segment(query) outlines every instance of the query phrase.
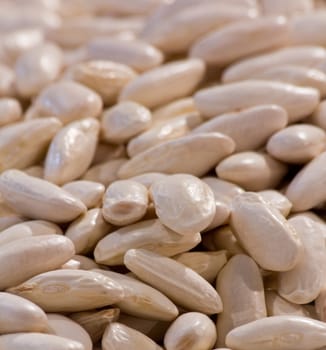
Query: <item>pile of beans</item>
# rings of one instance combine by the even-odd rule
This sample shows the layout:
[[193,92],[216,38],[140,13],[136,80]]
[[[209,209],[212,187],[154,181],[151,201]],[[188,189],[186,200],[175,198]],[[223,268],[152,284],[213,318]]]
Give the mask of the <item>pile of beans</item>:
[[0,0],[0,350],[326,350],[326,1],[296,0]]

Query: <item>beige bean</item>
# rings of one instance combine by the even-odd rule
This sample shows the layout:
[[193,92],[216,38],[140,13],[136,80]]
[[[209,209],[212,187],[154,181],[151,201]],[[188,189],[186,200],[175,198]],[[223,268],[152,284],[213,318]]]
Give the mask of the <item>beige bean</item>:
[[126,102],[121,102],[113,107],[105,111],[102,116],[101,126],[102,128],[102,136],[105,141],[116,144],[126,143],[129,140],[149,128],[152,120],[151,113],[147,108],[137,103],[130,101],[124,101]]
[[288,120],[287,113],[283,108],[276,105],[259,105],[244,110],[240,112],[235,112],[217,116],[199,126],[193,130],[193,133],[208,132],[220,132],[230,137],[235,141],[236,147],[235,151],[238,152],[258,149],[263,146],[269,137],[286,126]]
[[29,176],[18,170],[7,170],[1,174],[0,181],[0,191],[6,204],[13,208],[19,213],[27,217],[46,220],[54,222],[65,222],[70,221],[86,211],[85,205],[80,201],[65,191],[50,182]]
[[61,185],[79,178],[84,174],[89,167],[92,161],[95,152],[100,126],[99,122],[93,118],[87,118],[69,124],[59,131],[53,139],[46,156],[44,168],[44,178],[49,181],[59,185]]
[[216,285],[219,294],[223,302],[223,311],[219,314],[217,322],[217,330],[218,338],[217,345],[221,347],[225,346],[225,339],[227,334],[233,329],[247,323],[267,316],[264,293],[263,281],[258,267],[253,259],[246,255],[241,254],[231,258],[219,273]]
[[300,170],[297,174],[292,180],[286,190],[285,194],[292,204],[292,211],[296,212],[308,210],[320,204],[326,200],[326,193],[324,187],[320,185],[324,178],[325,174],[325,169],[323,165],[326,160],[326,152],[324,151],[308,163],[304,168]]
[[93,345],[90,337],[86,330],[77,323],[69,318],[62,315],[53,313],[47,315],[48,320],[50,329],[53,333],[55,335],[72,340],[78,342],[82,344],[85,350],[93,350]]
[[110,223],[119,226],[129,225],[141,219],[146,213],[148,206],[148,191],[145,186],[137,182],[130,180],[120,180],[112,183],[107,189],[104,195],[103,200],[102,214],[105,220]]
[[257,152],[240,152],[225,158],[216,166],[216,173],[220,179],[232,182],[250,191],[258,191],[276,187],[287,172],[287,166],[265,153]]
[[88,257],[81,255],[74,255],[73,258],[75,261],[79,262],[79,269],[84,270],[88,270],[97,269],[101,268],[101,266],[95,263],[95,261]]
[[317,298],[315,300],[315,309],[319,319],[320,320],[324,322],[325,322],[326,318],[326,309],[325,304],[326,300],[325,299],[326,295],[325,286],[324,286]]
[[120,323],[114,322],[107,326],[102,339],[102,346],[103,350],[112,350],[116,349],[123,350],[130,350],[133,346],[135,349],[150,350],[162,350],[162,348],[155,343],[149,338],[145,335],[140,332],[126,326]]
[[165,179],[167,175],[160,173],[152,172],[154,173],[145,173],[131,178],[130,180],[137,182],[138,182],[143,185],[148,189],[152,186],[152,184],[158,181]]
[[105,191],[105,187],[101,184],[96,182],[83,180],[79,180],[77,181],[69,182],[62,186],[63,189],[82,201],[88,209],[96,207],[100,202]]
[[35,165],[27,168],[23,170],[26,174],[31,176],[43,179],[44,177],[44,167],[39,165]]
[[18,58],[15,64],[16,85],[19,95],[24,98],[30,98],[40,93],[43,88],[57,79],[63,67],[63,54],[61,49],[57,46],[51,43],[44,43],[25,52]]
[[155,123],[150,129],[144,132],[130,140],[127,147],[127,152],[130,157],[133,157],[138,154],[150,148],[163,143],[167,141],[179,138],[186,135],[195,127],[199,125],[202,121],[202,119],[197,112],[193,112],[188,114],[182,115],[172,119]]
[[14,295],[8,293],[0,292],[0,306],[1,310],[0,319],[0,333],[2,334],[26,332],[48,332],[48,321],[46,315],[43,310],[36,305],[25,299],[18,296]]
[[24,54],[27,51],[42,44],[44,40],[44,34],[41,29],[31,28],[24,28],[18,30],[10,31],[3,35],[1,39],[1,52],[3,57],[3,61],[8,65],[12,65],[16,62],[17,58]]
[[189,312],[178,317],[171,325],[167,331],[164,340],[164,345],[167,350],[196,350],[194,349],[211,350],[215,343],[217,336],[215,328],[213,323],[208,316],[197,312]]
[[71,258],[74,254],[74,248],[72,242],[66,237],[58,235],[44,235],[40,236],[23,238],[0,246],[1,274],[0,290],[2,290],[16,285],[40,273],[52,270],[59,267]]
[[326,147],[326,132],[320,128],[308,124],[292,125],[278,132],[277,132],[270,138],[267,144],[267,150],[270,155],[281,161],[289,163],[307,163],[324,151]]
[[89,168],[81,179],[100,183],[106,187],[115,181],[119,179],[118,174],[121,167],[126,163],[127,163],[127,159],[118,157],[117,159],[112,159],[95,165]]
[[253,74],[252,78],[257,79],[265,80],[276,81],[287,83],[299,86],[303,86],[310,87],[317,89],[322,97],[324,97],[326,93],[326,74],[320,70],[314,68],[304,67],[297,65],[282,65],[278,66],[272,67],[256,74]]
[[119,317],[119,313],[120,313],[119,309],[115,308],[106,309],[99,311],[95,310],[91,311],[87,311],[76,313],[70,314],[70,318],[75,321],[79,324],[87,331],[91,338],[94,344],[101,340],[106,327],[111,322],[115,322]]
[[283,216],[278,210],[267,203],[257,194],[247,192],[235,197],[232,203],[231,221],[232,229],[236,237],[244,248],[257,263],[264,269],[274,271],[287,271],[293,269],[299,262],[303,254],[303,246],[295,229]]
[[45,349],[52,350],[85,350],[84,346],[79,342],[78,342],[65,338],[54,335],[35,333],[18,333],[14,334],[0,335],[0,350],[41,350]]
[[266,308],[267,308],[268,316],[292,315],[310,317],[310,314],[307,309],[305,309],[303,305],[300,305],[292,303],[283,298],[274,291],[270,290],[265,292]]
[[80,262],[74,259],[72,259],[68,260],[65,264],[61,265],[60,269],[71,269],[76,270],[80,269]]
[[209,226],[205,230],[205,231],[213,229],[219,226],[227,223],[229,218],[230,212],[230,205],[233,197],[237,196],[236,195],[244,192],[244,190],[238,186],[232,183],[213,177],[206,177],[202,179],[210,188],[213,192],[215,200],[216,211],[215,212],[215,216],[213,220]]
[[210,283],[214,282],[219,272],[226,263],[227,261],[227,253],[224,249],[220,251],[208,252],[201,251],[199,252],[189,252],[183,253],[174,257],[175,260],[190,268],[196,272],[206,280]]
[[36,163],[42,159],[51,140],[61,127],[61,123],[55,118],[46,118],[39,120],[23,121],[6,126],[0,129],[0,172],[10,168],[23,169]]
[[152,117],[153,126],[154,125],[163,121],[165,121],[185,114],[189,114],[197,111],[192,97],[187,97],[185,98],[177,99],[174,101],[153,110]]
[[131,100],[138,102],[149,108],[153,108],[171,102],[176,99],[188,96],[193,92],[195,88],[202,79],[205,72],[205,65],[200,59],[194,58],[188,58],[190,59],[181,60],[168,63],[142,74],[125,86],[120,95],[119,99],[120,101]]
[[326,101],[321,101],[318,106],[313,113],[308,119],[309,122],[323,129],[324,130],[326,130]]
[[119,265],[123,264],[123,256],[129,249],[136,248],[143,248],[168,256],[173,256],[191,249],[201,242],[201,238],[198,232],[191,235],[180,235],[166,227],[157,219],[143,221],[119,229],[119,230],[112,232],[101,240],[98,243],[94,251],[94,255],[97,262],[109,265]]
[[278,191],[274,190],[264,190],[264,191],[257,192],[262,198],[265,202],[279,210],[284,217],[287,217],[290,213],[292,207],[292,203],[287,199],[288,198]]
[[197,41],[192,47],[190,53],[191,57],[197,57],[202,59],[207,63],[222,66],[226,65],[244,57],[283,46],[287,44],[289,40],[289,27],[286,18],[281,16],[277,17],[266,17],[249,20],[241,20],[228,24],[223,27],[204,36]]
[[156,171],[168,174],[183,173],[191,174],[197,176],[201,176],[206,173],[223,158],[232,153],[234,149],[235,145],[230,137],[217,133],[202,133],[200,134],[185,136],[175,140],[171,140],[150,148],[145,151],[140,153],[127,162],[119,169],[118,176],[121,178],[129,178],[144,173]]
[[283,272],[279,274],[278,283],[278,292],[282,297],[291,302],[298,304],[306,304],[316,299],[325,283],[325,274],[324,267],[326,263],[326,257],[324,253],[324,247],[326,228],[324,224],[318,223],[311,219],[304,216],[299,215],[293,218],[290,218],[289,222],[296,231],[303,245],[303,253],[301,258],[294,268],[289,271]]
[[85,85],[99,94],[105,104],[115,103],[123,87],[137,76],[136,72],[125,64],[102,60],[92,60],[94,61],[82,62],[72,66],[68,70],[67,75],[72,79]]
[[294,15],[298,13],[311,11],[314,7],[313,1],[309,0],[289,0],[285,2],[281,0],[278,0],[271,2],[267,0],[262,0],[261,2],[262,10],[263,14],[268,14],[266,15],[274,14],[272,15],[280,14],[289,16]]
[[91,271],[81,270],[61,269],[40,274],[12,288],[8,289],[9,292],[23,297],[37,304],[46,312],[60,312],[60,313],[84,311],[99,308],[113,304],[123,299],[123,290],[121,286],[111,279],[98,273]]
[[319,93],[316,89],[303,87],[299,87],[289,84],[279,82],[252,80],[245,81],[199,90],[194,97],[197,108],[205,117],[210,118],[220,114],[239,110],[263,104],[276,104],[282,107],[287,111],[289,123],[297,122],[312,113],[319,103]]
[[67,229],[65,235],[74,243],[75,249],[76,254],[86,254],[91,252],[99,241],[109,233],[112,229],[111,225],[106,222],[103,217],[101,209],[91,209],[71,223]]
[[257,16],[257,12],[253,9],[240,8],[239,6],[225,3],[212,2],[206,2],[204,6],[201,2],[193,3],[181,10],[173,12],[170,16],[166,16],[155,21],[148,20],[141,34],[142,38],[164,51],[168,53],[177,53],[187,51],[196,40],[211,31],[224,26],[227,24],[244,19],[250,19]]
[[12,69],[1,63],[0,64],[0,97],[9,97],[13,95],[14,94],[14,90],[15,78],[14,72]]
[[102,109],[102,101],[99,95],[85,86],[73,81],[60,81],[49,85],[43,89],[27,112],[26,118],[34,118],[47,116],[51,115],[56,117],[65,124],[81,119],[92,117],[97,117],[100,113]]
[[121,285],[124,291],[124,299],[115,305],[123,312],[130,315],[142,318],[166,321],[171,321],[177,317],[178,313],[178,309],[165,295],[144,283],[139,281],[136,279],[129,276],[110,271],[100,270],[93,270],[109,277]]
[[323,34],[326,28],[325,23],[326,16],[324,11],[310,11],[307,13],[303,14],[300,16],[296,16],[290,21],[291,31],[291,40],[294,45],[316,45],[325,46],[326,42],[325,37]]
[[125,40],[106,37],[107,38],[96,38],[90,41],[86,46],[88,58],[92,60],[108,60],[126,65],[139,72],[143,72],[158,66],[163,62],[163,56],[161,52],[153,46],[139,40]]
[[12,209],[0,200],[0,231],[2,231],[11,226],[22,222],[26,220],[25,218],[17,213]]
[[245,59],[231,65],[223,72],[222,79],[223,83],[228,83],[240,80],[244,80],[249,78],[258,73],[264,71],[269,68],[288,64],[314,68],[324,63],[326,56],[326,51],[324,48],[317,46],[295,46],[285,48],[261,55]]
[[125,255],[124,262],[128,269],[137,275],[138,278],[156,288],[163,293],[173,301],[179,305],[188,309],[208,314],[218,313],[222,311],[222,303],[219,295],[209,283],[194,271],[180,263],[174,260],[148,251],[144,249],[131,249]]
[[215,204],[215,200],[213,192],[208,185],[192,175],[184,174],[176,174],[154,183],[150,189],[150,193],[155,207],[155,211],[161,222],[166,226],[178,233],[184,235],[192,235],[207,228],[214,218],[216,209]]
[[260,350],[263,346],[267,349],[280,348],[285,348],[289,350],[310,350],[319,348],[326,345],[325,332],[326,328],[325,323],[311,319],[306,317],[290,315],[283,315],[264,318],[236,328],[227,335],[226,342],[227,346],[235,350]]
[[20,104],[18,100],[11,98],[0,98],[0,127],[20,121],[22,117],[22,109]]

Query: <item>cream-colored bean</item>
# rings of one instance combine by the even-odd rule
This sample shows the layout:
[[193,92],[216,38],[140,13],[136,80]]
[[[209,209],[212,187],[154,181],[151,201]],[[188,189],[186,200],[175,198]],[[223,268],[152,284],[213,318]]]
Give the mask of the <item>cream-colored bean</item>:
[[288,350],[308,350],[317,349],[326,345],[326,339],[325,334],[326,328],[325,323],[305,317],[292,315],[285,315],[281,316],[275,316],[264,318],[236,328],[227,335],[226,342],[227,346],[235,350],[261,350],[263,345],[265,349],[285,348]]
[[310,317],[310,313],[305,309],[303,305],[300,305],[292,303],[283,298],[274,291],[270,290],[266,291],[265,290],[266,309],[267,307],[268,316],[292,315]]
[[206,280],[211,283],[214,282],[219,272],[226,263],[227,261],[227,253],[224,249],[220,251],[208,252],[200,251],[183,253],[174,257],[175,260],[190,268],[196,272]]
[[102,129],[102,137],[105,141],[116,144],[124,143],[149,128],[152,120],[151,113],[147,108],[137,103],[130,101],[124,101],[103,112],[101,125]]
[[128,269],[135,273],[138,278],[156,288],[163,293],[173,301],[182,307],[207,314],[213,314],[221,312],[223,308],[220,297],[213,287],[204,279],[194,271],[180,263],[174,260],[151,252],[144,249],[131,249],[125,255],[124,262]]
[[67,222],[74,219],[86,211],[85,205],[67,192],[53,184],[47,181],[29,176],[18,170],[7,170],[1,174],[0,181],[0,191],[6,204],[13,208],[16,212],[31,218],[47,220],[53,222]]
[[310,87],[317,89],[322,97],[325,97],[326,91],[326,74],[320,70],[314,68],[304,67],[297,65],[282,65],[269,68],[265,70],[256,74],[253,74],[252,78],[256,79],[263,80],[277,81],[291,84],[299,86],[303,86]]
[[298,304],[306,304],[316,299],[325,283],[325,272],[324,267],[326,263],[326,256],[324,253],[326,226],[304,216],[298,215],[295,217],[289,219],[289,222],[296,231],[303,245],[303,253],[301,258],[292,270],[279,273],[278,284],[278,292],[282,297],[291,302]]
[[148,189],[152,186],[152,184],[158,181],[165,179],[167,175],[160,173],[152,172],[154,173],[145,173],[131,178],[129,179],[138,182],[143,185]]
[[40,165],[36,165],[27,168],[23,170],[26,174],[31,176],[43,179],[44,177],[44,167]]
[[158,66],[163,62],[163,55],[159,50],[143,41],[137,40],[125,40],[106,37],[107,38],[96,38],[90,41],[86,46],[88,58],[92,60],[108,60],[126,65],[139,72],[143,72]]
[[82,201],[88,209],[96,207],[100,202],[105,191],[105,187],[100,183],[95,182],[91,181],[81,180],[69,182],[62,186],[63,189]]
[[3,203],[1,199],[0,204],[0,231],[2,231],[12,226],[13,225],[20,223],[26,220],[22,215],[20,215],[13,210],[4,203]]
[[68,77],[91,88],[100,95],[104,103],[107,104],[115,103],[123,87],[137,76],[136,72],[125,64],[102,60],[92,60],[94,61],[82,62],[70,67],[67,73]]
[[61,49],[57,46],[51,43],[44,43],[25,52],[18,58],[15,64],[16,85],[19,95],[24,98],[30,98],[40,93],[43,88],[57,79],[63,67],[63,54]]
[[88,257],[81,255],[74,255],[73,258],[75,261],[79,262],[79,269],[84,270],[100,269],[101,267],[101,266],[95,263],[95,261]]
[[37,304],[46,312],[57,312],[64,313],[84,311],[102,307],[116,303],[123,299],[123,290],[121,286],[111,279],[98,273],[91,271],[64,269],[60,269],[44,273],[37,275],[21,284],[9,289],[8,292],[21,296]]
[[0,127],[20,121],[22,117],[22,109],[20,104],[18,100],[11,98],[0,98]]
[[167,350],[194,350],[198,349],[205,350],[211,350],[213,345],[214,345],[217,337],[216,330],[213,323],[209,317],[203,314],[196,312],[189,312],[178,317],[171,325],[167,331],[164,338],[164,345]]
[[263,146],[270,136],[271,136],[276,132],[284,128],[288,122],[287,113],[283,108],[276,105],[259,105],[244,110],[240,112],[235,112],[217,116],[199,126],[193,130],[193,133],[208,132],[219,132],[229,136],[235,141],[236,147],[235,151],[238,152],[258,149]]
[[71,269],[76,270],[80,269],[80,262],[76,260],[72,259],[68,260],[65,264],[61,265],[60,269]]
[[109,277],[121,285],[124,291],[124,299],[115,305],[123,312],[127,314],[142,318],[166,321],[171,321],[176,318],[179,312],[177,308],[167,297],[157,290],[138,280],[129,276],[110,271],[100,270],[93,270],[95,271]]
[[44,168],[44,178],[49,181],[59,185],[61,185],[79,178],[84,174],[91,164],[96,148],[100,127],[99,122],[93,118],[88,118],[76,121],[67,125],[56,134],[51,143],[46,156]]
[[216,286],[218,292],[223,302],[223,311],[219,314],[217,322],[217,330],[218,338],[217,345],[221,347],[225,346],[225,339],[227,334],[233,329],[247,323],[267,316],[264,293],[263,281],[258,267],[253,259],[246,255],[236,255],[229,260],[218,275]]
[[112,350],[116,349],[123,350],[130,350],[133,346],[135,349],[150,350],[161,350],[163,349],[145,335],[137,330],[130,328],[120,323],[114,322],[108,325],[104,333],[102,340],[102,346],[103,350]]
[[154,109],[152,115],[152,120],[154,126],[157,123],[178,117],[182,115],[189,114],[197,111],[192,97],[188,97],[184,98],[178,99],[161,107]]
[[164,51],[168,53],[186,52],[195,41],[207,33],[222,27],[229,23],[235,22],[244,19],[250,19],[257,16],[257,12],[253,9],[240,8],[239,6],[231,4],[221,4],[212,1],[204,4],[201,2],[191,4],[182,10],[176,11],[169,16],[164,17],[155,21],[147,21],[141,35],[142,38]]
[[1,276],[0,289],[3,290],[7,288],[12,287],[40,273],[52,270],[59,267],[71,258],[74,254],[74,247],[71,241],[66,237],[58,235],[44,235],[40,236],[23,238],[0,246],[0,252],[1,268],[0,272]]
[[107,189],[104,195],[103,200],[102,214],[105,220],[110,223],[119,226],[129,225],[141,219],[146,213],[148,206],[148,191],[145,186],[137,182],[130,180],[120,180],[112,183]]
[[299,262],[303,255],[303,246],[295,229],[283,216],[276,208],[268,204],[257,194],[246,192],[235,197],[232,203],[231,222],[232,229],[236,237],[244,248],[257,263],[264,269],[274,271],[287,271],[293,269]]
[[254,75],[272,67],[289,64],[315,68],[324,63],[326,56],[326,51],[324,48],[317,46],[295,46],[274,51],[266,54],[245,59],[231,65],[223,72],[222,79],[223,83],[228,83],[240,80],[248,79]]
[[303,164],[307,163],[317,156],[326,149],[326,132],[320,128],[307,124],[300,124],[288,127],[275,133],[269,140],[266,148],[269,154],[282,162]]
[[278,185],[287,172],[287,166],[265,153],[257,152],[240,152],[225,158],[216,166],[216,173],[220,179],[232,182],[240,186],[249,191],[258,191],[272,188]]
[[192,175],[184,174],[176,174],[154,183],[151,188],[150,192],[154,205],[156,213],[162,223],[176,232],[183,235],[194,234],[207,228],[214,218],[216,209],[215,204],[215,200],[213,192],[207,184]]
[[325,187],[321,185],[325,176],[325,167],[323,166],[326,160],[326,152],[324,151],[308,163],[304,168],[300,170],[292,180],[286,190],[285,194],[292,204],[292,211],[296,212],[308,210],[320,204],[326,200],[326,191]]
[[132,100],[140,103],[149,108],[153,108],[171,102],[176,99],[190,95],[203,77],[205,72],[205,66],[202,60],[193,58],[168,63],[142,74],[125,86],[120,95],[119,100]]
[[292,203],[281,193],[279,191],[273,190],[264,190],[257,193],[263,198],[264,202],[265,201],[271,205],[272,206],[278,209],[284,217],[287,217],[290,213],[292,207]]
[[312,88],[300,87],[285,83],[269,81],[247,80],[248,81],[237,82],[220,86],[199,90],[194,97],[197,108],[205,117],[209,118],[224,113],[231,112],[263,104],[276,104],[281,106],[287,111],[289,123],[297,122],[312,113],[319,103],[320,96],[318,90]]
[[215,166],[220,160],[233,152],[235,145],[232,139],[227,136],[217,133],[203,133],[199,134],[185,136],[175,140],[170,140],[146,150],[140,153],[128,161],[119,169],[118,176],[121,178],[128,178],[145,173],[154,171],[169,174],[182,173],[186,173],[198,176],[202,176]]
[[307,120],[311,123],[323,129],[324,130],[326,130],[326,101],[321,101],[318,106],[313,113]]
[[36,163],[41,160],[49,144],[62,125],[56,118],[46,118],[39,120],[23,121],[6,126],[0,129],[0,172],[10,168],[23,169]]
[[188,114],[182,115],[172,119],[155,123],[150,129],[144,132],[130,140],[127,147],[127,153],[131,158],[147,149],[163,143],[167,141],[179,138],[186,135],[195,127],[199,125],[202,121],[202,119],[197,112],[193,112]]
[[90,337],[84,328],[74,321],[69,318],[62,315],[53,313],[47,315],[50,331],[55,335],[72,340],[78,342],[82,344],[85,350],[93,350],[93,345]]
[[64,234],[74,243],[76,254],[86,254],[91,252],[99,241],[109,233],[112,229],[111,225],[106,222],[103,217],[101,209],[91,209],[71,223]]
[[85,86],[73,81],[60,81],[49,85],[41,91],[40,95],[35,100],[27,112],[26,117],[29,118],[34,118],[48,116],[54,116],[64,123],[62,124],[67,124],[76,120],[93,117],[97,117],[100,113],[102,109],[102,101],[99,95]]
[[111,322],[115,322],[119,317],[120,310],[116,308],[109,308],[111,309],[106,309],[99,311],[95,310],[76,313],[70,314],[70,318],[75,321],[79,324],[87,331],[91,338],[94,344],[101,340],[106,327]]
[[14,94],[14,90],[15,78],[14,72],[12,69],[1,63],[0,64],[0,97],[9,97],[13,95]]
[[54,335],[47,334],[33,333],[18,333],[14,334],[0,335],[0,349],[7,350],[41,350],[45,349],[52,350],[85,350],[85,347],[79,342],[74,341],[66,338]]
[[0,319],[0,330],[1,334],[15,333],[26,332],[48,332],[48,321],[46,315],[43,310],[36,305],[25,299],[18,296],[14,295],[8,293],[0,292],[0,306],[1,310]]
[[94,255],[97,262],[109,265],[121,265],[123,262],[123,256],[129,249],[136,248],[143,248],[168,256],[173,256],[191,249],[200,243],[201,238],[199,233],[184,236],[176,233],[163,225],[158,219],[151,219],[153,220],[148,220],[124,227],[111,233],[102,239],[97,245],[94,251]]
[[244,192],[242,188],[232,183],[213,177],[206,177],[202,179],[210,188],[213,192],[215,200],[216,211],[215,212],[215,216],[213,220],[209,226],[204,231],[210,230],[219,226],[226,224],[228,221],[230,213],[230,205],[233,197],[237,196],[236,195]]
[[223,27],[204,36],[197,41],[192,47],[190,53],[191,57],[197,57],[203,59],[206,63],[220,66],[224,66],[244,57],[283,46],[287,44],[289,40],[289,26],[285,17],[264,17],[255,19],[238,21],[228,24]]
[[261,0],[262,11],[264,15],[280,15],[278,14],[290,16],[303,12],[307,12],[311,11],[314,7],[314,2],[311,0],[287,0],[286,2],[282,0],[277,0],[272,2],[268,0]]

